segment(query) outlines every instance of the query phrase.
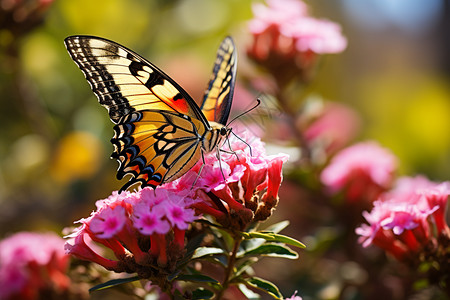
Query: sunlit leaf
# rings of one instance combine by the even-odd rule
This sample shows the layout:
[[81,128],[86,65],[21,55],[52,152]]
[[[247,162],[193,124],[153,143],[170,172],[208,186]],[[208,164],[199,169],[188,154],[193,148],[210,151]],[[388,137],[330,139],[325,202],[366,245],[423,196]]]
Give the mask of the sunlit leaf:
[[225,252],[223,249],[212,247],[200,247],[196,249],[192,257],[192,259],[196,259],[205,257],[206,256],[210,256],[218,254],[225,254]]
[[243,284],[239,284],[238,287],[241,292],[248,298],[246,299],[253,300],[257,300],[261,299],[261,296],[258,294],[254,292],[245,285]]
[[134,276],[134,277],[115,279],[111,280],[101,284],[95,286],[89,289],[89,292],[98,291],[96,290],[101,290],[113,287],[119,285],[131,282],[136,281],[140,279],[139,276]]
[[278,223],[272,225],[266,228],[264,231],[267,232],[279,233],[280,232],[288,226],[290,222],[287,220],[285,220]]
[[239,255],[240,257],[251,256],[261,256],[279,257],[291,259],[295,259],[298,258],[298,254],[294,251],[292,250],[288,247],[278,244],[265,244],[246,252],[242,253]]
[[[246,271],[250,270],[252,273],[254,272],[252,268],[251,270],[251,266],[258,261],[258,259],[254,257],[250,257],[245,260],[239,265],[237,265],[236,269],[235,276],[238,277],[245,272],[250,273]],[[250,275],[252,275],[251,273]]]
[[283,297],[278,288],[276,285],[266,280],[257,277],[253,277],[251,278],[245,279],[245,283],[249,286],[256,288],[265,292],[271,296],[276,299],[282,299]]
[[270,232],[252,232],[248,233],[244,232],[239,233],[246,239],[259,238],[265,239],[267,241],[284,243],[290,245],[301,248],[305,248],[306,246],[302,243],[293,238],[284,235],[272,233]]

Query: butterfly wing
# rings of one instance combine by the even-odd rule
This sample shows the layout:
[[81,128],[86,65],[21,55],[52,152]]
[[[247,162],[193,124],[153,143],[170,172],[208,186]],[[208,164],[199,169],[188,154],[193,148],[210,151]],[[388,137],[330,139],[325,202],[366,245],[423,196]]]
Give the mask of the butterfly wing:
[[115,135],[111,140],[115,149],[112,156],[121,163],[116,177],[120,180],[126,175],[131,174],[133,178],[120,190],[124,190],[137,183],[154,187],[162,183],[172,181],[186,173],[201,158],[201,143],[199,143],[198,135],[203,135],[205,128],[199,120],[176,113],[158,110],[144,110],[137,112],[132,112],[121,119],[120,123],[114,126]]
[[207,124],[205,117],[195,102],[186,91],[161,70],[139,55],[123,46],[107,39],[90,36],[71,36],[65,39],[65,44],[72,58],[83,72],[93,91],[97,95],[99,102],[109,110],[111,120],[116,123],[124,116],[133,111],[138,111],[146,109],[153,109],[176,112],[194,117]]
[[154,187],[162,183],[173,180],[184,174],[197,162],[201,155],[199,139],[210,127],[205,117],[193,99],[175,82],[167,75],[155,66],[134,52],[114,42],[101,38],[89,36],[72,36],[65,39],[65,43],[70,55],[84,74],[98,98],[100,103],[108,109],[111,120],[118,125],[114,126],[115,136],[111,141],[115,147],[112,157],[118,159],[120,164],[117,176],[120,180],[126,175],[132,175],[130,181],[121,189],[123,190],[138,182],[144,186],[149,185]]
[[203,113],[209,121],[214,121],[226,125],[230,113],[236,76],[236,72],[237,56],[234,43],[231,37],[226,37],[222,42],[217,52],[216,60],[213,69],[213,73],[206,89],[201,108]]

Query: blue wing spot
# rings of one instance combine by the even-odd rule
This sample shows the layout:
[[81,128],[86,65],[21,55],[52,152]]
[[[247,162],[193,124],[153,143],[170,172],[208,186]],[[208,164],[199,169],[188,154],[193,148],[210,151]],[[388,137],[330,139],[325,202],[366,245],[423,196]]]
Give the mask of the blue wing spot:
[[161,174],[157,173],[155,174],[153,174],[152,179],[156,181],[156,182],[160,182],[162,179],[162,178]]

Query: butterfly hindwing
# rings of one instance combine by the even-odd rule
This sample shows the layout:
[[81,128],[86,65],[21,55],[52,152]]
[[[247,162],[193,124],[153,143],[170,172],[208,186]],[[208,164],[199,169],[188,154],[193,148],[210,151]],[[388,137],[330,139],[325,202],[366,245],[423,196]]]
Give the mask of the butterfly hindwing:
[[201,155],[200,145],[196,134],[204,134],[204,132],[197,132],[198,128],[202,128],[200,122],[185,115],[170,112],[154,110],[146,110],[138,112],[134,112],[128,115],[118,124],[114,127],[115,135],[111,141],[115,148],[112,157],[119,160],[120,166],[117,174],[118,180],[129,174],[134,175],[127,185],[127,187],[139,182],[145,185],[156,186],[164,182],[172,181],[185,173],[197,162]]
[[225,125],[228,119],[231,108],[232,101],[236,76],[236,69],[237,57],[234,43],[231,37],[226,37],[222,42],[217,52],[216,60],[213,69],[213,73],[206,89],[201,108],[203,113],[209,121],[214,121],[219,123]]

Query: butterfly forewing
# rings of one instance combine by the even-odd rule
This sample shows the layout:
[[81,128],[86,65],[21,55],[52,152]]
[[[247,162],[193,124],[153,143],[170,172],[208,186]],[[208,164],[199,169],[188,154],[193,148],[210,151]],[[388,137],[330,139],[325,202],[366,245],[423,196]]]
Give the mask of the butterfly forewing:
[[234,89],[236,74],[236,67],[237,57],[234,43],[231,37],[226,37],[221,44],[217,52],[216,60],[213,69],[213,73],[206,89],[201,108],[203,113],[208,120],[217,122],[226,125],[230,112]]
[[83,72],[102,105],[108,109],[112,121],[117,123],[121,117],[133,111],[152,109],[177,112],[182,114],[189,115],[201,120],[208,127],[208,123],[193,99],[176,83],[168,76],[151,63],[132,51],[114,42],[102,38],[87,36],[73,36],[65,39],[65,44],[72,58]]

